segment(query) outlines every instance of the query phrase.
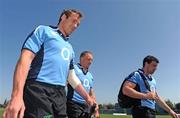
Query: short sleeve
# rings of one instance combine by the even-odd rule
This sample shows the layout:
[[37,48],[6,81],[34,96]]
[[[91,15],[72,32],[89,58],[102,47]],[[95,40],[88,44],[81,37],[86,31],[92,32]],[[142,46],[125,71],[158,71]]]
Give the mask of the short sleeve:
[[44,35],[43,37],[44,33],[44,27],[42,26],[38,26],[27,38],[23,45],[22,49],[27,49],[31,51],[36,54],[40,49],[44,41]]
[[139,80],[139,76],[138,72],[134,72],[130,74],[127,78],[127,80],[135,84],[137,84]]

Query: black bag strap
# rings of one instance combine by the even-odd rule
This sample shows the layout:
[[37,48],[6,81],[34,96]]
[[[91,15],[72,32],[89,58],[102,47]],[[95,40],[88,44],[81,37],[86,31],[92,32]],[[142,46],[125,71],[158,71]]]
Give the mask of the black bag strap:
[[142,73],[138,70],[137,72],[139,73],[144,82],[146,88],[150,91],[151,91],[150,88],[150,86],[146,78],[143,73]]

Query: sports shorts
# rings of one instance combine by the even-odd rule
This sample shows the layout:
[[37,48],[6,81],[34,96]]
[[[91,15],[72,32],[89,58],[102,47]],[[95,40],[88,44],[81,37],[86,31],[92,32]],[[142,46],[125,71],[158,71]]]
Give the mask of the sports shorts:
[[83,113],[87,111],[88,111],[88,105],[86,104],[77,103],[77,102],[71,100],[67,100],[67,112],[68,118],[80,118]]
[[49,84],[32,80],[27,80],[24,89],[24,93],[23,97],[25,105],[25,107],[24,118],[66,118],[66,95],[65,88],[64,86],[56,85]]
[[155,110],[153,109],[147,108],[149,107],[136,106],[132,108],[132,114],[133,118],[155,118]]

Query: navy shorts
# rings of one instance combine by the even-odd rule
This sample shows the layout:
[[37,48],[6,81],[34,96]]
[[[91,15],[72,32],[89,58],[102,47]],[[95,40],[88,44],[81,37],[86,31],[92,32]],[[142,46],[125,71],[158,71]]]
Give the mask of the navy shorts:
[[133,118],[156,118],[155,115],[155,110],[151,109],[147,107],[137,106],[136,106],[132,108],[132,114]]
[[23,97],[25,105],[25,109],[24,118],[66,118],[66,95],[65,88],[64,86],[47,84],[47,83],[40,82],[29,80],[27,80],[24,89],[24,95]]
[[88,111],[88,105],[86,104],[82,104],[75,102],[71,100],[67,100],[67,112],[68,118],[80,118],[80,117],[84,112]]

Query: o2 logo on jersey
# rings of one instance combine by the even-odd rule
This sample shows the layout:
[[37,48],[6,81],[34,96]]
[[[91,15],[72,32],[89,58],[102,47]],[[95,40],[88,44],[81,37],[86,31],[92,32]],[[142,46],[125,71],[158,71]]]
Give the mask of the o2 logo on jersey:
[[67,48],[63,48],[61,52],[61,55],[64,60],[70,60],[70,50]]
[[88,79],[84,79],[83,84],[84,87],[89,88],[90,86]]

